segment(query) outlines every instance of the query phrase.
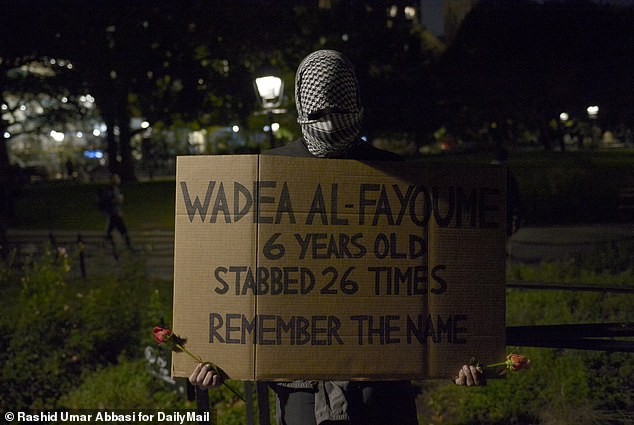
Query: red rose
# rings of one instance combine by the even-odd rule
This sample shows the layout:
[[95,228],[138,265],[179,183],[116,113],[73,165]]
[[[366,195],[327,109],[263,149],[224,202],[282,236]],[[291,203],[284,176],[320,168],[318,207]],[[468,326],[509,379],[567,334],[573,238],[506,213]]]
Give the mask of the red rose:
[[527,357],[515,354],[509,354],[507,357],[507,364],[509,369],[513,371],[518,371],[524,369],[530,369],[530,361]]
[[172,332],[168,329],[163,328],[161,327],[155,326],[153,329],[153,336],[156,343],[160,345],[163,344],[167,343],[167,341],[171,338],[172,334]]
[[470,359],[469,365],[478,367],[483,368],[499,368],[503,367],[504,369],[500,371],[500,374],[504,374],[507,370],[513,372],[517,371],[530,369],[530,359],[524,356],[516,354],[509,354],[504,361],[484,365],[480,363],[474,358]]
[[[165,344],[171,351],[178,352],[183,352],[199,363],[203,363],[202,359],[192,353],[185,347],[186,339],[180,337],[172,332],[171,330],[157,326],[155,326],[152,331],[155,342],[159,345]],[[209,362],[203,362],[207,365],[216,372],[216,373],[224,378],[228,378],[227,374],[221,369],[213,363]],[[243,396],[225,382],[222,383],[232,392],[241,399],[246,400]]]

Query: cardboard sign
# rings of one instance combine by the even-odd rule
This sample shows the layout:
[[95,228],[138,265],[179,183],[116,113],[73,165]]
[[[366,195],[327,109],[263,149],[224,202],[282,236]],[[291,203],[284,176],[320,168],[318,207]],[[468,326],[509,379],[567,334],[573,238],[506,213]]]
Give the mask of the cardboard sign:
[[[483,362],[500,361],[505,353],[505,170],[497,166],[434,165],[405,162],[368,162],[257,155],[233,156],[185,156],[177,159],[173,331],[186,339],[188,349],[205,360],[215,362],[235,380],[323,380],[448,378],[473,357]],[[189,377],[195,363],[183,353],[174,353],[172,376]]]

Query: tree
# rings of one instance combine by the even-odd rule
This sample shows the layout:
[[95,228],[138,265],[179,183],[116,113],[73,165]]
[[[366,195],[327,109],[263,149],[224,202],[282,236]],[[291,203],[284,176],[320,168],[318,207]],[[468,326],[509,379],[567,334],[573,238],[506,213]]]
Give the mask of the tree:
[[[64,59],[73,65],[68,82],[72,90],[92,94],[107,128],[107,150],[111,171],[120,173],[124,180],[135,180],[130,139],[138,129],[129,128],[131,117],[141,117],[164,128],[176,124],[199,128],[238,122],[249,122],[248,117],[259,107],[252,86],[256,72],[266,67],[275,67],[286,81],[287,107],[293,103],[294,71],[303,57],[316,48],[335,48],[344,52],[354,63],[362,86],[366,115],[366,128],[369,133],[393,132],[419,134],[427,127],[426,120],[432,116],[433,89],[424,67],[429,55],[421,48],[420,28],[398,8],[392,14],[392,2],[333,1],[331,9],[320,9],[316,1],[290,4],[271,0],[201,1],[147,3],[139,0],[98,2],[66,0],[59,2],[15,2],[6,15],[4,31],[7,39],[18,36],[25,41],[12,46],[17,56]],[[288,121],[292,122],[293,111],[289,106]]]
[[550,121],[565,110],[581,117],[588,105],[599,104],[613,119],[622,120],[632,108],[628,101],[634,93],[633,75],[634,69],[632,55],[628,51],[634,40],[634,8],[616,7],[589,1],[548,2],[538,3],[529,1],[507,2],[482,1],[478,4],[466,18],[454,42],[445,53],[436,72],[442,76],[443,95],[447,100],[446,116],[454,116],[453,126],[480,126],[484,120],[502,122],[508,118],[517,122],[527,122],[541,129],[542,142],[547,149],[551,147],[547,129]]

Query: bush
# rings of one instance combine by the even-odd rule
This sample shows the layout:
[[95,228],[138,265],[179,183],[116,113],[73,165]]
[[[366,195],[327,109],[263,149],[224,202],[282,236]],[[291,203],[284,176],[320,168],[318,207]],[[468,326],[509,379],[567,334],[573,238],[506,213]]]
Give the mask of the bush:
[[70,409],[95,409],[122,410],[145,409],[176,410],[195,409],[194,404],[186,400],[182,393],[177,391],[175,387],[157,378],[149,373],[147,359],[130,360],[121,358],[118,364],[86,373],[80,386],[62,397],[59,402],[59,407]]
[[620,186],[632,184],[632,156],[629,151],[611,152],[538,152],[517,152],[508,163],[517,180],[522,200],[522,215],[528,224],[553,224],[590,223],[620,221],[618,206],[618,193]]
[[96,278],[86,282],[70,279],[69,274],[68,256],[48,250],[42,258],[25,268],[22,274],[4,272],[2,294],[9,297],[10,302],[4,304],[2,331],[0,335],[2,363],[0,370],[0,379],[3,383],[0,408],[25,409],[54,409],[60,397],[79,384],[83,372],[116,364],[122,354],[140,357],[141,330],[139,326],[141,319],[141,311],[138,306],[148,289],[138,284],[138,274],[130,273],[118,279],[107,277]]
[[[187,400],[184,381],[178,384],[168,383],[170,353],[156,346],[151,335],[152,326],[165,325],[171,321],[172,282],[148,281],[140,272],[144,267],[131,257],[118,276],[103,276],[84,281],[71,278],[68,256],[49,250],[42,257],[20,271],[11,264],[0,269],[0,295],[11,302],[3,303],[0,318],[0,380],[3,384],[1,389],[0,410],[109,409],[193,410],[196,405]],[[245,405],[234,398],[227,389],[210,392],[212,406],[216,407],[221,425],[236,425],[244,422]]]

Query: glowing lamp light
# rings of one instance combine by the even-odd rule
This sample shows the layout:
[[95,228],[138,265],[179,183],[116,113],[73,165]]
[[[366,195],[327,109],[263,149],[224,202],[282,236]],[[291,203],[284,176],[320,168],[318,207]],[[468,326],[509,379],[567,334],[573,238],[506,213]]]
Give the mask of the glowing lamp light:
[[281,104],[283,89],[283,82],[281,78],[270,75],[261,77],[255,79],[256,90],[264,108],[275,108]]
[[599,106],[595,105],[590,105],[592,106],[588,106],[586,110],[587,110],[588,116],[591,118],[595,118],[598,116],[599,110]]
[[559,117],[562,122],[568,121],[569,117],[569,114],[565,112],[561,112],[563,113],[560,113]]

